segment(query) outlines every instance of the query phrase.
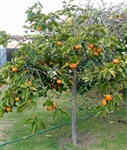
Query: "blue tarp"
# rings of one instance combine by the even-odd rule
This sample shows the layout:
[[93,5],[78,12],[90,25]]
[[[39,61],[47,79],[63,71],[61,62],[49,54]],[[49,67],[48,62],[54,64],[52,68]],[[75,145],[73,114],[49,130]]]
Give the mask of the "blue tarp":
[[6,64],[7,58],[6,53],[6,49],[0,49],[0,66],[4,66]]

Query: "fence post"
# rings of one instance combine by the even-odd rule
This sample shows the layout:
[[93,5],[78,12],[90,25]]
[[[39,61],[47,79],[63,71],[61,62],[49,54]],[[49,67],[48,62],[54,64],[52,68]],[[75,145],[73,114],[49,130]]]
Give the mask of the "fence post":
[[0,67],[5,65],[7,60],[6,51],[6,49],[2,48],[0,48]]

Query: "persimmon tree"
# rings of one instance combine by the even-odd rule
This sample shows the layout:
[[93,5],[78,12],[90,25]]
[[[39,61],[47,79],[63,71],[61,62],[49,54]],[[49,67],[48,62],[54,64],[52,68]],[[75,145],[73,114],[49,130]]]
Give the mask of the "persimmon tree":
[[[100,7],[96,8],[92,4],[88,3],[84,5],[76,5],[63,1],[63,9],[55,12],[51,12],[47,14],[43,14],[43,7],[39,2],[35,4],[26,11],[27,17],[25,28],[26,28],[26,33],[31,31],[37,34],[31,37],[27,36],[26,42],[21,42],[19,51],[15,52],[12,59],[1,69],[0,82],[2,85],[7,84],[8,86],[2,99],[2,106],[0,107],[1,117],[6,112],[11,112],[15,106],[18,112],[21,112],[28,108],[33,109],[37,106],[37,98],[45,97],[43,104],[44,108],[46,106],[49,111],[54,111],[54,120],[59,113],[64,114],[64,110],[60,109],[48,94],[48,91],[53,90],[61,93],[69,89],[72,91],[72,133],[73,143],[75,146],[77,142],[76,125],[76,94],[84,94],[86,91],[96,87],[102,91],[104,95],[104,99],[100,100],[100,106],[97,106],[97,116],[101,113],[105,116],[113,112],[117,108],[119,108],[120,102],[126,99],[127,80],[126,45],[126,22],[124,17],[126,16],[126,10],[123,5],[113,6],[106,8],[104,3],[100,9]],[[45,128],[44,122],[40,121],[36,114],[32,114],[34,115],[26,121],[26,124],[30,123],[32,126],[32,132],[34,132],[40,127]]]

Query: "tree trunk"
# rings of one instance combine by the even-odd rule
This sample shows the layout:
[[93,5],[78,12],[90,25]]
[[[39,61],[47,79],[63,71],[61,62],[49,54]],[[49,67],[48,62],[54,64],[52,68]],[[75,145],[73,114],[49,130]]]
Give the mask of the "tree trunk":
[[74,73],[73,81],[72,94],[72,135],[73,145],[76,145],[77,143],[77,138],[76,123],[76,100],[77,86],[77,71],[75,68]]

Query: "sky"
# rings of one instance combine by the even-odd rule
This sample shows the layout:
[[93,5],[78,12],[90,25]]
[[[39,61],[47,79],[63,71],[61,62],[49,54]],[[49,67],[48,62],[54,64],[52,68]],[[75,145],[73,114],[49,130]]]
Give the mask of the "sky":
[[[26,18],[25,11],[34,4],[38,0],[0,0],[0,31],[6,31],[6,33],[13,35],[23,35],[25,34],[23,26],[25,23]],[[39,0],[43,6],[44,7],[43,11],[44,13],[48,13],[54,11],[55,11],[62,8],[62,1],[64,0]],[[115,5],[124,2],[126,3],[126,0],[104,0],[104,2],[108,3],[108,4],[112,2]],[[74,0],[74,3],[78,4],[79,2],[82,3],[86,0]],[[99,1],[101,0],[96,0],[97,3],[101,2]]]

